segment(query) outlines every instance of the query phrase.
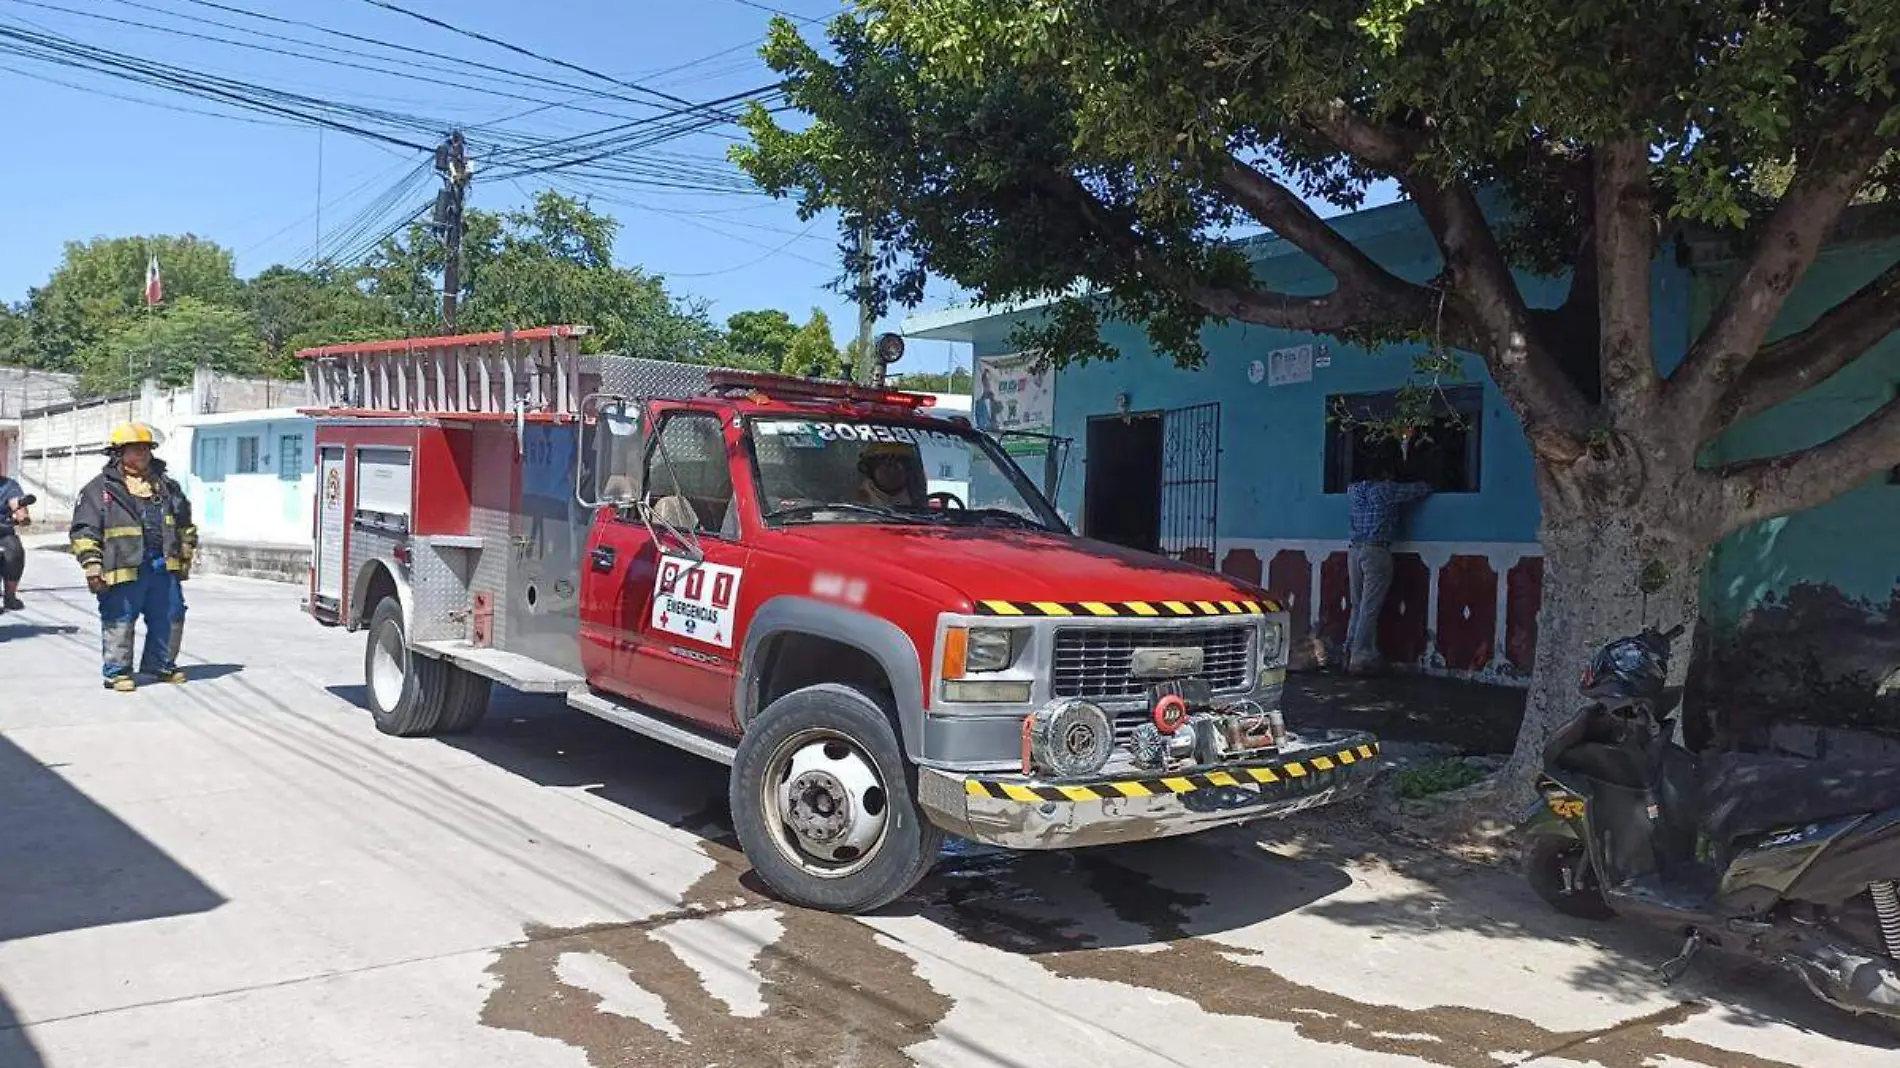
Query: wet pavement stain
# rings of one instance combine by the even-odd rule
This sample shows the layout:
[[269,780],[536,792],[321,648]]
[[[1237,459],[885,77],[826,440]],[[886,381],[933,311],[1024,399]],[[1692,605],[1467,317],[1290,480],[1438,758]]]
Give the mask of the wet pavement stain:
[[[1547,1056],[1610,1068],[1652,1068],[1664,1054],[1684,1064],[1720,1068],[1798,1068],[1802,1067],[1664,1034],[1665,1030],[1707,1010],[1705,1006],[1688,1002],[1597,1032],[1554,1032],[1521,1018],[1459,1005],[1417,1010],[1358,1002],[1338,994],[1289,981],[1269,969],[1269,956],[1192,939],[1176,943],[1158,954],[1111,951],[1053,954],[1038,959],[1055,974],[1068,978],[1105,980],[1160,990],[1187,999],[1210,1013],[1290,1023],[1305,1040],[1407,1056],[1448,1068],[1498,1068],[1502,1064],[1530,1063]],[[1169,976],[1165,988],[1140,980],[1153,973]]]
[[[701,843],[716,866],[687,893],[679,912],[646,922],[566,931],[533,930],[525,944],[504,951],[488,971],[497,980],[481,1017],[485,1024],[560,1041],[584,1050],[593,1068],[748,1065],[896,1068],[913,1064],[906,1049],[931,1038],[954,1004],[918,976],[912,959],[853,918],[782,907],[753,890],[747,862],[727,844]],[[1363,1003],[1274,973],[1270,954],[1206,940],[1208,895],[1171,889],[1105,851],[1068,854],[953,854],[894,911],[921,914],[974,943],[1034,960],[1058,978],[1103,981],[1180,997],[1213,1014],[1291,1024],[1307,1041],[1404,1056],[1447,1068],[1494,1068],[1552,1058],[1609,1068],[1652,1068],[1663,1056],[1696,1068],[1801,1068],[1665,1033],[1708,1008],[1690,1001],[1598,1031],[1561,1033],[1507,1014],[1454,1005],[1419,1010]],[[700,975],[654,932],[680,919],[765,908],[779,915],[784,934],[757,955],[763,1015],[738,1017],[708,991]],[[560,958],[571,953],[599,953],[662,1001],[678,1039],[647,1022],[605,1010],[602,996],[559,979]],[[1108,944],[1085,918],[1105,916],[1139,931],[1141,950]],[[1336,888],[1325,884],[1269,906],[1281,912]],[[1235,853],[1211,849],[1196,862]]]
[[[496,981],[482,1012],[483,1024],[553,1039],[582,1049],[594,1068],[704,1068],[708,1066],[838,1066],[842,1068],[906,1068],[913,1063],[904,1049],[929,1039],[952,1004],[917,976],[909,957],[882,944],[872,929],[847,917],[783,908],[762,898],[740,880],[747,868],[742,858],[727,847],[705,843],[716,867],[686,893],[681,912],[660,921],[562,931],[531,929],[526,943],[503,951],[488,971]],[[761,950],[755,962],[765,1011],[758,1017],[739,1017],[709,992],[700,974],[654,933],[675,919],[714,915],[740,908],[779,910],[785,923],[782,938]],[[571,953],[597,954],[625,969],[635,983],[662,1001],[677,1038],[645,1021],[603,1010],[603,997],[558,978],[560,958]]]

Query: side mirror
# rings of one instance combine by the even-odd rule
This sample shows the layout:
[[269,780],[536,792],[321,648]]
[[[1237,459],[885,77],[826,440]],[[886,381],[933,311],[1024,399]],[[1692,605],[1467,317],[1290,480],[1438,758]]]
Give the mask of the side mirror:
[[583,398],[579,411],[579,445],[576,469],[576,499],[582,506],[629,508],[638,503],[642,495],[641,434],[641,410],[637,405],[618,395],[594,394]]

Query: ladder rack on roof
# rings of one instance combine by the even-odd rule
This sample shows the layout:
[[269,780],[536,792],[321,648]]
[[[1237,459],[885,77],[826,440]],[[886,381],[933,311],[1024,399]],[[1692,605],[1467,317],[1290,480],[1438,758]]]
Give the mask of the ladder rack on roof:
[[586,391],[584,377],[597,379],[598,373],[580,353],[579,339],[589,331],[585,326],[552,326],[533,329],[331,345],[300,351],[314,408],[338,411],[442,414],[514,414],[518,404],[530,412],[574,415]]

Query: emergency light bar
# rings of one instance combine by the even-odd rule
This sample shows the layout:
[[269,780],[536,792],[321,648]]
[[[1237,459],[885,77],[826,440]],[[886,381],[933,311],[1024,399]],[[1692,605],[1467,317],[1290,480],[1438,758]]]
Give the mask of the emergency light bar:
[[709,383],[715,389],[736,389],[756,392],[775,399],[839,400],[917,409],[935,407],[935,398],[901,391],[861,386],[833,380],[817,380],[760,372],[719,369],[709,372]]

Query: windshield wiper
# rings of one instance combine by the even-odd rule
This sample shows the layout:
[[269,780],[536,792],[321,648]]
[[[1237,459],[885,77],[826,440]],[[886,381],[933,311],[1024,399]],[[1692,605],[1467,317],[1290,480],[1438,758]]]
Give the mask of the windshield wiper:
[[913,524],[919,524],[929,522],[924,517],[905,514],[895,510],[849,502],[814,502],[779,509],[766,513],[764,518],[768,520],[793,520],[801,518],[811,518],[821,512],[836,511],[875,516],[884,519],[890,519]]

